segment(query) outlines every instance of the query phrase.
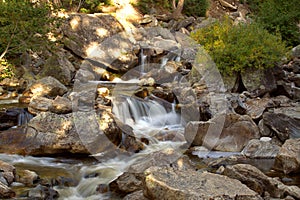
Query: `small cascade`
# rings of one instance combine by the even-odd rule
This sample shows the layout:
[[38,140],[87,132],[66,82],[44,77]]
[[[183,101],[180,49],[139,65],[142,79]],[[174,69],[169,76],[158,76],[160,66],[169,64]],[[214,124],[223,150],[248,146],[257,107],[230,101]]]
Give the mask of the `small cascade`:
[[121,98],[116,98],[113,102],[113,112],[118,119],[124,123],[129,125],[138,131],[141,127],[150,128],[150,127],[155,128],[163,128],[170,127],[176,125],[180,125],[180,116],[176,113],[175,108],[175,102],[170,105],[172,111],[167,111],[167,109],[157,101],[152,99],[148,99],[144,100],[137,98],[133,97]]
[[144,50],[142,47],[140,55],[140,73],[143,74],[145,73],[145,66],[147,57],[148,56],[144,54]]
[[27,109],[23,109],[21,110],[20,111],[18,117],[18,121],[17,126],[21,126],[27,124],[33,117],[33,115],[28,112]]
[[168,58],[167,57],[163,57],[161,60],[161,64],[160,68],[162,68],[167,64],[168,60]]

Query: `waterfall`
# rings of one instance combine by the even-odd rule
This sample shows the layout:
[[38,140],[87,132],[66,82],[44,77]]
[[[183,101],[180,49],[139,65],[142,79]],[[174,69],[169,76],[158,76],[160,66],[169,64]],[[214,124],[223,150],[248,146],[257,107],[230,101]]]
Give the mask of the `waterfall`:
[[162,105],[157,101],[152,99],[147,99],[145,100],[134,97],[120,97],[113,100],[113,112],[118,119],[124,123],[132,126],[134,130],[139,131],[143,127],[144,129],[155,128],[169,128],[175,125],[180,125],[180,118],[178,114],[175,110],[175,102],[172,104],[168,103],[172,111],[169,111]]
[[18,121],[17,126],[19,126],[27,124],[33,117],[33,115],[28,112],[27,109],[20,109],[19,112],[18,117]]
[[145,62],[146,64],[147,55],[144,54],[144,51],[142,47],[140,55],[140,73],[143,74],[145,73]]

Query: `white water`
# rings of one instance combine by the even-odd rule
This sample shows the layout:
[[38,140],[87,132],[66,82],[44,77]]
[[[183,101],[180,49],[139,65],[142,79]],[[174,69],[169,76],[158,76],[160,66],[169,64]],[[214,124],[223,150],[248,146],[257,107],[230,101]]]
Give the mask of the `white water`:
[[[58,191],[60,195],[59,199],[64,200],[88,200],[111,199],[110,193],[101,194],[95,191],[100,184],[108,184],[114,180],[123,173],[133,164],[144,162],[149,154],[160,151],[164,149],[178,149],[184,142],[164,141],[158,141],[154,136],[162,130],[183,130],[180,124],[180,117],[175,110],[175,103],[169,105],[168,109],[161,105],[162,101],[146,100],[130,97],[121,97],[119,98],[113,99],[113,111],[117,118],[128,125],[132,126],[134,133],[137,138],[143,137],[148,138],[150,144],[142,151],[131,156],[124,156],[124,155],[102,162],[95,161],[84,162],[80,160],[48,158],[46,157],[38,158],[29,156],[25,157],[17,155],[10,155],[0,154],[0,160],[8,162],[18,167],[35,171],[40,175],[43,175],[45,169],[54,176],[58,176],[58,171],[65,171],[69,176],[78,181],[78,184],[74,187],[68,187],[56,186],[54,189]],[[90,174],[99,174],[95,177],[86,177]]]

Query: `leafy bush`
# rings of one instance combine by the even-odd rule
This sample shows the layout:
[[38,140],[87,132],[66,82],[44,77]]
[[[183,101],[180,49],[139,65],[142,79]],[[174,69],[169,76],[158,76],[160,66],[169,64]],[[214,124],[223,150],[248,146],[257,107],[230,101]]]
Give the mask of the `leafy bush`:
[[263,25],[264,28],[273,33],[278,30],[281,34],[283,39],[287,41],[288,45],[295,46],[300,44],[300,29],[297,25],[297,23],[300,23],[300,11],[299,0],[265,0],[258,4],[257,12],[255,13],[257,22]]
[[48,33],[52,18],[50,18],[50,9],[46,5],[41,3],[37,4],[33,4],[28,0],[14,0],[4,1],[0,0],[0,54],[7,51],[7,55],[11,56],[22,52],[27,49],[38,50],[44,48],[47,41],[46,37],[46,33]]
[[0,61],[0,81],[1,81],[6,78],[10,78],[14,77],[15,74],[14,73],[12,65],[7,62],[7,61],[3,59],[1,60]]
[[274,63],[279,61],[286,55],[287,49],[284,42],[282,42],[280,36],[271,34],[256,23],[250,24],[244,24],[234,25],[227,19],[222,22],[218,21],[207,27],[196,31],[191,34],[192,38],[204,46],[217,65],[222,74],[232,74],[235,72],[240,72],[250,68],[263,69],[274,66]]
[[209,1],[207,0],[185,0],[183,9],[183,13],[189,16],[205,16],[206,14],[206,12],[209,6]]

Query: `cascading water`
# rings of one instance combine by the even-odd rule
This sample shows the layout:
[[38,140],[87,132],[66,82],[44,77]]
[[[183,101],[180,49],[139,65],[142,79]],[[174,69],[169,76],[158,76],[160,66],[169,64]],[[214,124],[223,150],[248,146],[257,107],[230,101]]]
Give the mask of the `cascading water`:
[[183,142],[160,142],[156,139],[152,137],[161,130],[166,129],[172,129],[183,130],[180,124],[180,116],[175,111],[175,107],[171,105],[169,110],[156,101],[151,99],[145,100],[139,99],[135,97],[127,97],[121,96],[113,99],[113,112],[118,119],[132,127],[136,137],[147,137],[151,143],[142,152],[126,157],[118,157],[108,160],[105,162],[81,168],[81,174],[100,174],[96,177],[90,178],[82,178],[78,185],[73,188],[65,188],[58,191],[63,199],[104,199],[110,199],[110,195],[97,194],[96,191],[97,186],[101,184],[108,184],[128,169],[129,166],[135,163],[142,158],[149,154],[169,147],[173,147],[182,143]]

